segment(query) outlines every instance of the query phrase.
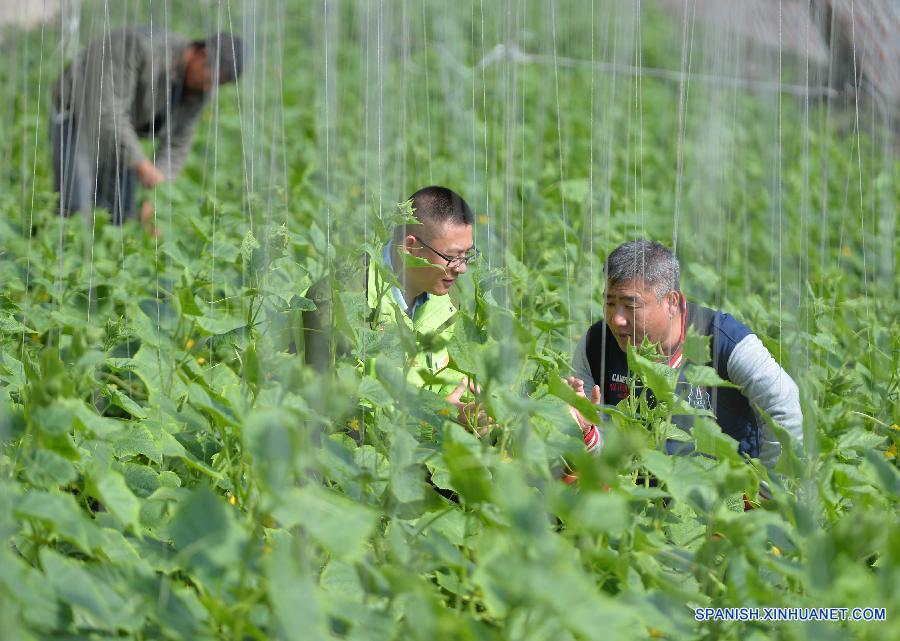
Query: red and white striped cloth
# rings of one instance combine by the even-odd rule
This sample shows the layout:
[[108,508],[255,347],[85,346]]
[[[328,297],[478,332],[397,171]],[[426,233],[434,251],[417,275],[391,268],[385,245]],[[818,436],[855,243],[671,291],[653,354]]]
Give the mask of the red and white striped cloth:
[[583,440],[587,451],[590,453],[598,452],[602,446],[603,442],[602,434],[599,428],[595,425],[591,425],[590,429],[584,434]]

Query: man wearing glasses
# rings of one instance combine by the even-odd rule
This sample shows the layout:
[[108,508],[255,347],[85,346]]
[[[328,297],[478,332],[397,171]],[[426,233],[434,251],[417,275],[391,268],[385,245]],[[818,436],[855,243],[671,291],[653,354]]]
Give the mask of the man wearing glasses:
[[[409,363],[409,382],[443,394],[457,409],[459,422],[476,426],[487,426],[491,419],[472,402],[464,402],[461,397],[470,389],[468,380],[462,379],[457,386],[434,383],[434,378],[442,375],[450,360],[446,347],[422,347],[423,343],[445,344],[452,334],[457,309],[448,293],[480,253],[474,248],[473,213],[461,196],[446,187],[431,186],[419,190],[410,197],[413,213],[418,223],[401,225],[395,229],[391,241],[382,250],[383,265],[371,260],[366,271],[366,295],[369,312],[368,320],[375,329],[385,329],[401,320],[416,335],[418,351]],[[305,318],[306,355],[308,362],[323,370],[331,361],[327,297],[322,297],[311,291],[309,295],[320,309]],[[436,341],[422,339],[437,337]]]

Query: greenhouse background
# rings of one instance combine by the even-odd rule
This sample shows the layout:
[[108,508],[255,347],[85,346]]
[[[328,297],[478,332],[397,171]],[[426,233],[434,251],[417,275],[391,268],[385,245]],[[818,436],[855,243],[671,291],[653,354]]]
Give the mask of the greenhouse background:
[[[0,639],[592,639],[621,637],[687,639],[888,639],[900,606],[900,469],[900,287],[897,207],[900,188],[900,5],[892,0],[508,0],[449,3],[426,0],[4,0],[0,2],[0,520]],[[617,245],[640,237],[656,240],[675,250],[688,300],[729,313],[749,327],[800,388],[803,446],[783,434],[785,451],[774,471],[744,461],[721,432],[701,429],[688,437],[707,458],[660,455],[673,416],[632,402],[611,410],[603,453],[588,456],[569,413],[573,350],[590,325],[604,317],[604,260]],[[85,46],[122,28],[203,39],[220,31],[242,36],[244,74],[209,95],[181,174],[136,194],[151,218],[115,224],[103,207],[61,218],[50,141],[52,86]],[[478,259],[454,288],[459,314],[448,348],[455,366],[472,378],[497,427],[487,439],[452,422],[444,397],[407,383],[409,350],[422,336],[377,331],[358,318],[367,301],[349,283],[363,256],[377,261],[413,192],[433,183],[454,188],[472,206]],[[332,331],[353,347],[323,373],[305,363],[304,340],[315,287],[323,282],[337,294]],[[704,608],[885,608],[887,621],[703,621],[694,614]],[[163,153],[144,139],[148,157]],[[575,467],[577,483],[559,480]]]

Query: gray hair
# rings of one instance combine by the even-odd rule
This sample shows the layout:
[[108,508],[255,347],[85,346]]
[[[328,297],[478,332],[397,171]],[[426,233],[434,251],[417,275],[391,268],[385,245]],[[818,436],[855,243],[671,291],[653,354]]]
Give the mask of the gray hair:
[[630,281],[642,282],[653,289],[659,301],[671,290],[680,291],[680,268],[679,261],[669,249],[657,241],[639,239],[621,244],[609,254],[605,263],[605,273],[608,283],[612,285]]

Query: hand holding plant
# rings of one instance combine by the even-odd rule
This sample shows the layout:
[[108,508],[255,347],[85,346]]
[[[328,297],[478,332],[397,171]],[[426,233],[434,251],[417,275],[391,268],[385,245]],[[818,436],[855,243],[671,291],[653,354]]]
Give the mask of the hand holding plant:
[[480,389],[471,383],[468,378],[464,377],[453,391],[447,396],[447,400],[457,408],[456,420],[465,427],[471,428],[478,437],[482,437],[490,431],[495,421],[487,412],[482,404],[472,401],[467,402],[462,400],[462,396],[467,392],[476,395],[480,394]]
[[[570,414],[582,430],[582,435],[587,435],[594,425],[587,419],[576,409],[572,406],[568,406]],[[586,398],[587,397],[584,391],[584,383],[581,379],[571,376],[563,380],[578,394]],[[591,402],[596,405],[600,404],[602,399],[601,391],[599,385],[594,385],[591,394]]]

